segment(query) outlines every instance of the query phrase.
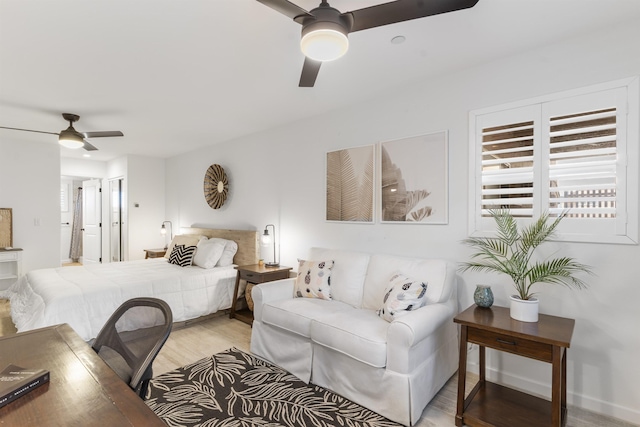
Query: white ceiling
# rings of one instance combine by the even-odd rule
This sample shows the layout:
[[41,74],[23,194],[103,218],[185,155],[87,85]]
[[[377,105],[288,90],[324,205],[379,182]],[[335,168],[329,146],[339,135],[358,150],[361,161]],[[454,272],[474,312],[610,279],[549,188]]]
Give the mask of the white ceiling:
[[[56,132],[67,127],[60,114],[65,111],[82,116],[75,128],[80,131],[122,130],[125,137],[90,140],[100,150],[92,153],[92,160],[107,160],[125,154],[171,156],[358,103],[407,84],[521,52],[640,18],[640,0],[482,0],[473,8],[350,34],[350,49],[346,56],[335,62],[323,64],[314,88],[297,88],[303,57],[299,50],[300,25],[254,0],[0,0],[0,125]],[[0,141],[56,143],[57,136],[0,129]],[[333,0],[330,4],[343,12],[385,2],[380,0]],[[316,7],[320,0],[293,0],[307,10]],[[63,156],[80,157],[85,151],[60,148]],[[389,42],[397,34],[407,37],[405,43],[397,45]]]

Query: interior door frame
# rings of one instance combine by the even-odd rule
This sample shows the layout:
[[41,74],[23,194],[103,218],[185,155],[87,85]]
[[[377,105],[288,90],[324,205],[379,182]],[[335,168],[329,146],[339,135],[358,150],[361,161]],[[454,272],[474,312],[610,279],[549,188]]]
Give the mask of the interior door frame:
[[[121,176],[121,177],[109,178],[108,199],[108,207],[107,209],[109,222],[108,233],[108,246],[109,262],[127,261],[128,257],[127,237],[128,233],[127,199],[126,182],[125,178]],[[112,217],[114,201],[113,196],[113,189],[116,182],[118,183],[119,189],[119,219],[118,217],[120,235],[119,238],[119,259],[113,259],[113,221]]]

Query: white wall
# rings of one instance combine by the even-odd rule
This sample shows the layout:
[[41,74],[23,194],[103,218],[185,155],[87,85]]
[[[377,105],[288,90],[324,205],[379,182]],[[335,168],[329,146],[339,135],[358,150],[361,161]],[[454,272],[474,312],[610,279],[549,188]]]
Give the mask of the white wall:
[[127,179],[128,205],[128,260],[143,259],[145,255],[144,250],[165,247],[164,238],[160,233],[161,224],[165,219],[165,187],[164,183],[165,169],[165,159],[137,156],[128,156]]
[[61,175],[77,177],[105,178],[107,175],[107,162],[84,159],[70,158],[62,157],[60,160]]
[[[640,21],[629,25],[574,39],[439,78],[419,82],[352,108],[192,152],[168,160],[166,166],[166,213],[176,228],[196,223],[228,228],[263,229],[266,223],[275,223],[281,243],[282,264],[295,266],[296,257],[304,257],[312,245],[413,256],[448,258],[457,261],[466,260],[469,253],[459,242],[467,236],[468,192],[468,114],[469,110],[628,77],[640,74]],[[544,285],[540,287],[541,312],[576,319],[576,326],[568,358],[569,403],[639,423],[640,375],[636,361],[640,346],[637,278],[640,274],[640,248],[636,246],[581,244],[561,244],[562,251],[594,267],[597,276],[589,280],[592,287],[586,292]],[[449,130],[449,225],[349,224],[325,222],[325,153],[332,150],[366,145],[445,129]],[[549,396],[550,369],[546,364],[489,351],[489,375],[506,383]],[[223,208],[213,211],[205,202],[202,189],[203,176],[208,166],[214,163],[222,164],[230,178],[230,196]],[[459,290],[461,310],[472,304],[472,294],[476,283],[492,283],[497,304],[507,306],[511,287],[504,278],[476,274],[464,274]]]
[[0,207],[13,209],[13,246],[23,248],[23,273],[38,268],[56,267],[60,265],[60,179],[59,146],[55,144],[34,142],[14,135],[0,139]]

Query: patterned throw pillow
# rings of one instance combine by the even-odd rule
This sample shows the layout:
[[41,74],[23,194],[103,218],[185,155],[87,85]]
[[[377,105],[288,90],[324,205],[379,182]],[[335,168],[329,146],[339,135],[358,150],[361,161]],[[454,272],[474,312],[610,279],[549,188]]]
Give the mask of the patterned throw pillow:
[[377,315],[390,322],[406,314],[410,311],[416,310],[424,305],[427,287],[427,283],[413,279],[401,273],[395,273],[391,278],[385,290],[381,308],[377,311]]
[[196,250],[196,246],[175,245],[169,257],[169,263],[177,265],[184,267],[191,266],[194,254]]
[[298,274],[295,286],[295,297],[315,298],[331,300],[331,270],[334,265],[334,260],[324,261],[308,261],[299,259]]

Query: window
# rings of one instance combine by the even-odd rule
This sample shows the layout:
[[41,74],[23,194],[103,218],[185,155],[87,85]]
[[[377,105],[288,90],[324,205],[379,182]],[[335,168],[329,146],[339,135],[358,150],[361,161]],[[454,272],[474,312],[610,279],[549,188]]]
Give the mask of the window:
[[558,235],[563,240],[618,243],[638,243],[638,154],[639,90],[638,77],[573,91],[470,112],[470,159],[471,163],[470,188],[470,234],[488,234],[494,227],[488,211],[492,209],[508,209],[523,222],[547,211],[553,216],[568,212],[559,229]]

